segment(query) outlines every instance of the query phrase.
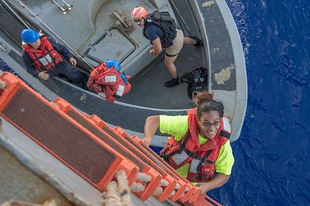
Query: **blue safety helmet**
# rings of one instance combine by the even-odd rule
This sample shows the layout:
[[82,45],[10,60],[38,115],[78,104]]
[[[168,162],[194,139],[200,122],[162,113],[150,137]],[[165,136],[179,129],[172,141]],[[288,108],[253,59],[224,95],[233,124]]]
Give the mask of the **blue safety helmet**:
[[22,41],[26,43],[33,43],[39,39],[40,35],[39,33],[32,29],[24,29],[21,34]]
[[108,68],[115,67],[118,72],[120,72],[121,68],[121,67],[120,63],[116,60],[112,59],[107,59],[106,64]]

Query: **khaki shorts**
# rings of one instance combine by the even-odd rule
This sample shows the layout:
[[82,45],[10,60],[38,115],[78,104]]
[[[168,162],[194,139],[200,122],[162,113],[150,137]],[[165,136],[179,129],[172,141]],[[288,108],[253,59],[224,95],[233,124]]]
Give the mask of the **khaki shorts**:
[[168,57],[172,57],[178,55],[181,50],[183,46],[184,40],[184,35],[182,30],[178,30],[177,28],[177,35],[173,42],[173,45],[169,46],[171,47],[166,48],[166,54]]

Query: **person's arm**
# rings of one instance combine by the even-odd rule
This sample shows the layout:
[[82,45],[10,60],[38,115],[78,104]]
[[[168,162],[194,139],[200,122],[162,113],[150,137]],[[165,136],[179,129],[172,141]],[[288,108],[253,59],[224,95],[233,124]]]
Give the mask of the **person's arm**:
[[215,177],[209,182],[205,183],[201,183],[201,194],[203,194],[210,190],[220,187],[226,183],[229,180],[232,168],[234,163],[234,159],[231,146],[230,147],[230,142],[229,140],[221,147],[218,158],[215,163],[216,173]]
[[38,77],[39,72],[40,73],[35,67],[34,69],[33,61],[30,57],[28,53],[25,51],[23,51],[22,56],[23,63],[28,73],[29,73],[35,77]]
[[34,77],[38,77],[44,80],[48,80],[49,78],[49,74],[45,71],[40,71],[42,72],[38,71],[35,67],[34,69],[33,61],[30,57],[28,53],[25,51],[23,51],[22,58],[24,65],[26,68],[27,72],[34,76]]
[[146,145],[150,145],[151,141],[159,126],[160,122],[160,117],[158,115],[154,115],[147,118],[145,123],[144,130],[144,138],[142,140]]
[[162,47],[160,39],[160,36],[163,35],[163,32],[158,26],[154,25],[150,25],[146,30],[145,32],[146,36],[150,41],[152,43],[153,47],[149,52],[151,55],[158,55],[162,51]]
[[218,188],[222,186],[229,180],[230,176],[231,175],[227,175],[219,173],[217,174],[216,174],[214,178],[210,181],[206,183],[201,183],[200,186],[201,191],[200,194],[204,194],[209,191],[213,189]]
[[150,54],[152,55],[156,55],[160,54],[161,50],[162,52],[162,47],[161,42],[159,37],[157,38],[156,39],[152,41],[153,47],[153,48],[154,49],[150,50]]

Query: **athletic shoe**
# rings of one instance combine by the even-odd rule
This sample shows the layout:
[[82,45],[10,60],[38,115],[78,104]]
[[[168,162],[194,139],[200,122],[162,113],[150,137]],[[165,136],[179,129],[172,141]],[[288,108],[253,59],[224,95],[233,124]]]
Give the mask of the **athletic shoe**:
[[164,86],[168,88],[171,87],[175,86],[179,84],[179,76],[175,79],[172,78],[172,80],[170,80],[164,83]]
[[196,42],[197,43],[193,45],[196,47],[198,47],[203,45],[203,41],[196,36],[190,36],[190,38],[194,39]]

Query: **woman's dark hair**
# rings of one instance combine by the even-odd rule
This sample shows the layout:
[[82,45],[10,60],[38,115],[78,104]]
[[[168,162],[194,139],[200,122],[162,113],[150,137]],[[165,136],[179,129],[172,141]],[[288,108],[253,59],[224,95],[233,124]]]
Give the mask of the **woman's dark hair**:
[[206,91],[200,92],[195,92],[197,91],[193,92],[192,98],[192,102],[196,105],[196,108],[199,104],[199,102],[211,99],[213,99],[214,95],[214,93],[212,92],[210,93]]
[[223,103],[219,100],[218,100],[206,99],[208,100],[199,101],[199,102],[197,110],[197,116],[199,120],[203,112],[218,111],[220,115],[220,118],[222,118],[224,114],[224,107]]

